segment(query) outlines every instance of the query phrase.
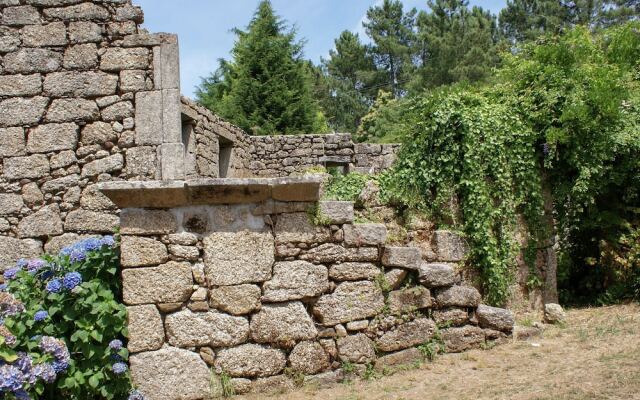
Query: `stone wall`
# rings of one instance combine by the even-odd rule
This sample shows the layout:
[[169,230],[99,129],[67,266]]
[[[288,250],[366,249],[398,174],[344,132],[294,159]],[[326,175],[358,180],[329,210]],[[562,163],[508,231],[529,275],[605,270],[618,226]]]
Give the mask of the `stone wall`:
[[180,112],[177,38],[173,35],[151,35],[140,29],[143,18],[142,11],[128,0],[0,0],[0,270],[22,257],[33,257],[45,250],[53,252],[84,235],[112,232],[118,224],[117,208],[96,190],[96,183],[113,180],[183,179],[180,169],[181,161]]
[[[317,202],[319,181],[265,180],[256,179],[211,183],[188,182],[172,185],[122,185],[103,188],[121,208],[123,298],[128,308],[130,365],[134,382],[150,400],[205,399],[213,394],[210,371],[229,376],[236,394],[293,387],[295,382],[337,383],[345,377],[345,363],[354,371],[362,373],[370,366],[383,371],[424,358],[416,347],[441,337],[448,353],[482,347],[487,341],[501,340],[511,334],[514,322],[511,312],[481,305],[478,290],[465,286],[451,265],[439,262],[423,262],[419,248],[387,246],[387,230],[384,224],[355,224],[352,202]],[[451,261],[452,248],[435,250]],[[159,203],[170,195],[173,206]]]

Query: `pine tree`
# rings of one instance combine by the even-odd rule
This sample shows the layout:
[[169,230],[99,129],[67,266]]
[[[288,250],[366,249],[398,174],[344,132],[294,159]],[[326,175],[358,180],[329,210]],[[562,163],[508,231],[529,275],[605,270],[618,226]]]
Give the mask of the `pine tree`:
[[312,79],[302,58],[302,43],[295,40],[295,30],[288,31],[284,23],[274,12],[270,0],[262,0],[246,31],[236,29],[237,40],[232,51],[233,60],[224,64],[217,74],[204,80],[198,92],[198,100],[225,118],[246,130],[256,134],[295,133],[310,133],[320,128],[322,117],[317,104],[312,96]]
[[367,53],[367,48],[362,44],[358,35],[345,30],[335,42],[335,49],[330,51],[329,59],[322,61],[325,78],[325,91],[321,97],[321,104],[327,115],[331,126],[334,130],[350,132],[355,132],[361,120],[374,100],[376,93],[375,89],[377,73],[372,57]]
[[512,44],[535,39],[543,34],[559,32],[567,23],[570,19],[570,13],[567,7],[559,0],[508,0],[506,7],[499,13],[499,22],[503,34]]
[[421,62],[419,87],[435,87],[462,81],[474,82],[483,80],[489,76],[491,70],[498,62],[497,50],[498,34],[495,18],[490,12],[478,7],[468,8],[468,0],[429,0],[429,6],[432,12],[421,12],[418,17],[418,37],[422,47],[420,52]]
[[384,89],[390,91],[397,97],[403,94],[407,83],[410,79],[414,66],[412,61],[415,39],[415,20],[417,12],[415,8],[404,13],[402,1],[397,0],[384,0],[382,5],[371,7],[367,12],[367,21],[362,24],[373,43],[371,50],[377,69],[386,75]]

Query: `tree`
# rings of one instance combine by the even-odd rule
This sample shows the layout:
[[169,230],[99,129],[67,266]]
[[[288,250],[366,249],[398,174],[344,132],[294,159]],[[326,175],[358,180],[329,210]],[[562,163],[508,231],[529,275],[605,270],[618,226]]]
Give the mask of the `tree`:
[[233,60],[229,62],[222,62],[219,71],[203,81],[197,93],[199,101],[230,121],[255,134],[294,133],[310,133],[321,128],[322,120],[318,105],[312,96],[312,79],[302,59],[302,43],[295,39],[295,30],[286,30],[285,24],[274,12],[269,0],[262,0],[246,31],[236,29],[237,40],[232,51]]
[[570,19],[570,14],[568,9],[558,0],[508,0],[506,7],[499,13],[499,22],[502,33],[512,44],[535,39],[541,35],[547,33],[557,33]]
[[377,87],[390,91],[397,97],[403,94],[406,84],[411,78],[411,74],[414,68],[412,60],[415,40],[415,20],[417,12],[415,8],[405,13],[402,2],[398,0],[384,0],[380,6],[371,7],[367,12],[367,21],[362,24],[373,43],[370,49],[377,69],[383,72],[386,76],[383,87]]
[[322,105],[329,119],[330,125],[336,130],[355,132],[363,116],[375,98],[375,89],[371,89],[375,84],[377,75],[373,59],[367,52],[367,48],[361,43],[358,35],[345,30],[335,42],[335,49],[330,51],[329,59],[322,61],[325,78],[324,87],[325,91],[320,96]]
[[490,74],[491,70],[498,62],[496,46],[498,39],[498,33],[495,18],[490,12],[478,7],[469,10],[467,0],[429,0],[429,6],[432,12],[421,12],[418,17],[418,36],[422,46],[421,55],[422,63],[419,86],[428,87],[435,87],[462,81],[474,82],[483,80]]

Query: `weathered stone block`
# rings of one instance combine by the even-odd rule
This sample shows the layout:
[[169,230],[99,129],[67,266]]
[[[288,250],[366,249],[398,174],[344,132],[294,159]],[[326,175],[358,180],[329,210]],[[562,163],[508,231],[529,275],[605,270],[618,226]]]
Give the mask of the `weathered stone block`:
[[102,110],[101,114],[104,121],[122,121],[127,118],[133,117],[134,113],[134,109],[132,103],[128,101],[124,101],[113,104],[107,107]]
[[28,47],[64,46],[67,44],[65,23],[59,22],[53,22],[53,23],[42,25],[29,25],[24,27],[21,32],[22,42],[23,40],[23,46]]
[[414,312],[418,310],[431,307],[431,296],[429,290],[423,287],[419,286],[417,287],[413,287],[390,292],[388,296],[388,303],[389,309],[392,314],[400,315],[406,313]]
[[120,89],[124,92],[134,92],[151,89],[151,85],[146,81],[147,75],[146,71],[142,70],[126,70],[120,72]]
[[328,201],[322,201],[318,203],[318,213],[323,222],[329,225],[334,224],[343,224],[352,223],[354,219],[354,207],[352,202]]
[[136,105],[135,116],[136,134],[135,141],[138,146],[150,145],[158,145],[163,143],[163,128],[162,123],[163,119],[162,108],[158,105],[162,104],[162,91],[149,91],[147,92],[140,92],[136,93],[135,103]]
[[155,305],[144,305],[142,306],[127,307],[128,321],[127,326],[129,334],[127,347],[130,353],[136,353],[144,351],[152,351],[160,349],[164,343],[165,335],[161,316]]
[[67,216],[65,220],[65,230],[81,232],[90,232],[111,233],[115,231],[119,223],[119,219],[116,215],[79,209],[71,212]]
[[100,25],[93,22],[85,21],[79,22],[70,22],[68,30],[70,43],[78,44],[83,43],[98,42],[102,41],[103,37],[103,29]]
[[461,280],[453,267],[447,264],[433,263],[422,263],[418,270],[420,283],[429,288],[452,286]]
[[374,343],[365,335],[360,333],[355,335],[345,337],[337,340],[338,356],[341,361],[362,364],[368,363],[374,361],[376,357]]
[[105,173],[110,173],[119,171],[124,168],[124,158],[120,152],[111,156],[93,161],[84,165],[82,169],[82,177],[91,177],[99,175]]
[[25,6],[7,7],[3,9],[3,13],[0,22],[2,25],[15,26],[40,24],[40,15],[35,7],[27,5]]
[[115,94],[118,82],[118,76],[102,72],[88,71],[90,72],[57,72],[47,75],[44,82],[44,92],[55,97],[88,97],[107,96]]
[[47,112],[46,121],[51,122],[64,122],[87,121],[92,121],[97,119],[101,116],[97,105],[94,100],[74,99],[55,99],[51,104]]
[[90,185],[85,188],[82,192],[80,200],[80,204],[83,209],[94,211],[106,211],[115,210],[116,208],[115,204],[107,197],[100,191],[97,185]]
[[42,190],[46,193],[57,193],[69,190],[70,189],[79,184],[79,176],[74,174],[65,176],[45,182],[42,186]]
[[347,246],[352,246],[356,247],[365,246],[377,246],[382,245],[386,242],[387,230],[385,224],[357,224],[353,225],[349,224],[350,225],[344,225],[344,241]]
[[184,161],[185,157],[185,148],[183,143],[163,143],[159,148],[160,153],[159,160],[160,158],[161,175],[163,180],[180,180],[185,179],[185,165]]
[[357,263],[345,262],[347,263],[336,264],[332,265],[329,270],[329,276],[332,280],[339,281],[375,280],[382,272],[375,264],[369,263]]
[[480,327],[487,329],[491,329],[506,332],[510,332],[513,330],[515,323],[513,315],[510,311],[505,309],[487,306],[482,304],[477,307],[476,313]]
[[289,356],[289,363],[294,370],[302,373],[308,375],[316,374],[324,370],[328,369],[330,365],[329,358],[323,347],[318,342],[304,341],[295,346]]
[[276,239],[276,243],[323,243],[331,240],[331,232],[330,228],[317,226],[313,225],[310,221],[310,216],[304,212],[298,213],[282,214],[278,216],[275,229]]
[[386,372],[396,367],[413,364],[413,363],[420,362],[424,359],[422,352],[416,348],[411,348],[383,356],[377,359],[375,363],[375,370],[381,372]]
[[480,304],[481,298],[480,294],[477,289],[471,287],[461,286],[453,286],[453,287],[443,290],[438,291],[436,295],[436,301],[439,307],[466,307],[475,308]]
[[328,243],[314,248],[308,251],[299,258],[316,263],[318,263],[352,262],[373,262],[378,260],[378,248],[345,248],[339,245]]
[[117,134],[112,128],[111,124],[104,122],[97,122],[88,125],[82,129],[81,137],[81,141],[83,145],[103,144],[107,142],[115,142],[117,139]]
[[19,74],[46,73],[53,72],[59,69],[62,65],[62,54],[53,50],[36,48],[24,48],[15,52],[7,54],[4,58],[5,72]]
[[445,262],[458,262],[464,260],[469,251],[469,246],[461,235],[457,233],[449,231],[440,230],[435,232],[432,241],[432,247],[434,248],[436,255],[438,261]]
[[40,74],[33,74],[31,75],[10,75],[0,76],[0,96],[12,97],[13,96],[32,96],[39,95],[42,90],[42,82]]
[[277,262],[273,268],[273,277],[263,285],[264,294],[262,300],[266,302],[278,302],[294,300],[319,296],[329,289],[328,272],[326,266],[313,264],[305,261]]
[[544,313],[545,322],[553,324],[554,323],[563,322],[566,317],[565,313],[562,307],[558,304],[553,303],[545,304]]
[[161,242],[151,238],[131,236],[123,236],[121,247],[121,262],[123,267],[132,267],[149,266],[161,264],[167,261],[168,257],[166,246]]
[[259,286],[248,284],[235,286],[224,286],[211,289],[209,302],[210,306],[233,315],[243,315],[251,313],[260,307],[260,299],[262,292]]
[[246,318],[240,317],[236,317],[212,311],[204,313],[194,313],[188,309],[177,313],[168,315],[165,320],[166,331],[169,343],[174,346],[183,348],[209,346],[214,347],[232,347],[246,342],[249,336],[249,324]]
[[149,50],[145,48],[108,48],[101,58],[100,69],[107,71],[115,71],[126,70],[145,69],[149,67]]
[[158,267],[150,268],[140,268],[126,269],[122,271],[123,289],[123,298],[126,305],[134,305],[164,303],[181,303],[186,301],[190,298],[193,288],[193,281],[190,264],[186,263],[169,262]]
[[0,127],[15,126],[30,125],[37,124],[42,118],[48,104],[48,99],[44,97],[34,97],[32,98],[10,98],[0,102]]
[[157,153],[155,148],[151,146],[142,146],[136,147],[127,150],[126,157],[126,168],[125,170],[128,177],[155,177],[157,169]]
[[169,211],[161,210],[127,209],[121,211],[120,223],[121,225],[121,233],[127,235],[143,235],[168,234],[176,232],[178,228],[176,216]]
[[469,313],[466,309],[454,308],[449,308],[445,309],[439,310],[434,310],[432,314],[434,320],[438,326],[458,326],[463,325],[469,322]]
[[250,283],[264,282],[270,278],[275,257],[274,253],[275,249],[273,236],[269,233],[246,232],[218,232],[208,235],[204,240],[205,261],[207,277],[212,285],[223,286]]
[[290,302],[288,303],[274,304],[264,305],[260,311],[251,317],[251,336],[252,340],[258,343],[271,343],[291,347],[298,341],[315,339],[318,333],[313,321],[307,312],[304,306],[301,302]]
[[469,326],[449,328],[441,330],[441,337],[445,345],[446,351],[452,353],[460,352],[480,347],[485,342],[485,335],[483,330],[479,327],[467,325]]
[[22,156],[26,155],[26,149],[25,136],[23,128],[15,127],[17,128],[0,128],[0,157],[9,157]]
[[382,293],[375,283],[367,281],[365,282],[346,282],[339,284],[334,292],[329,295],[322,296],[315,305],[313,309],[314,315],[326,326],[334,325],[341,323],[364,319],[378,314],[384,307],[384,298]]
[[433,320],[425,318],[420,318],[413,321],[405,323],[384,334],[376,340],[376,349],[387,352],[401,350],[423,344],[431,339],[435,333],[436,329],[436,325]]
[[384,278],[387,285],[388,285],[389,289],[394,290],[400,287],[404,281],[408,274],[407,270],[397,268],[395,269],[391,269],[384,274]]
[[44,155],[39,154],[26,157],[19,157],[9,158],[4,161],[4,175],[6,179],[13,180],[27,178],[39,178],[49,173],[50,171],[48,158]]
[[421,254],[419,249],[410,247],[386,247],[383,254],[382,261],[382,265],[389,267],[397,267],[412,270],[417,270],[421,262]]
[[280,350],[266,347],[254,344],[246,344],[237,347],[221,350],[215,362],[216,368],[219,372],[223,371],[233,377],[245,377],[250,378],[271,376],[276,375],[282,371],[286,364],[286,355]]
[[95,4],[86,2],[81,4],[58,8],[50,8],[44,9],[44,15],[49,19],[67,21],[77,21],[81,20],[92,21],[103,21],[109,19],[109,12],[104,8]]
[[156,351],[136,354],[131,356],[130,361],[132,379],[134,386],[144,393],[146,400],[197,400],[210,398],[211,393],[210,384],[210,370],[196,352],[169,347]]
[[24,205],[24,203],[21,195],[15,194],[4,194],[0,193],[0,215],[5,216],[19,213]]
[[40,125],[29,131],[27,143],[27,151],[31,153],[46,153],[54,151],[68,150],[72,150],[76,148],[78,141],[78,126],[74,123],[63,123],[61,124],[48,124]]
[[96,67],[98,63],[98,50],[96,44],[92,43],[85,44],[80,44],[72,46],[66,49],[64,56],[63,65],[65,69],[82,70],[92,69]]
[[4,271],[17,262],[20,258],[26,258],[26,259],[39,257],[43,250],[42,244],[40,241],[29,239],[22,240],[11,237],[4,236],[0,236],[0,271]]
[[43,208],[33,214],[26,217],[21,220],[18,226],[18,236],[21,238],[31,238],[53,236],[58,235],[63,233],[63,225],[59,213],[59,209],[57,205],[51,205]]

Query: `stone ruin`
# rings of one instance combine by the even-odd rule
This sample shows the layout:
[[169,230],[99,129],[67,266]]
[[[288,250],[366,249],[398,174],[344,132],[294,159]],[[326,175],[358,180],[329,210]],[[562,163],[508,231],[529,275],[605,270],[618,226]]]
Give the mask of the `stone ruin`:
[[368,364],[382,370],[421,358],[416,346],[441,338],[447,351],[458,352],[509,336],[514,321],[510,312],[481,305],[478,291],[465,285],[449,263],[461,260],[463,252],[446,240],[428,258],[416,248],[387,246],[385,225],[354,223],[353,203],[320,201],[320,178],[296,176],[318,165],[366,173],[377,173],[393,164],[398,145],[355,144],[349,134],[253,137],[180,95],[178,38],[170,34],[151,34],[140,28],[144,13],[128,0],[0,0],[0,269],[43,252],[55,253],[65,246],[89,236],[121,230],[123,299],[129,310],[129,346],[133,380],[152,399],[205,399],[212,394],[210,370],[229,376],[236,393],[291,386],[299,375],[308,383],[341,381],[346,363],[361,372]]

